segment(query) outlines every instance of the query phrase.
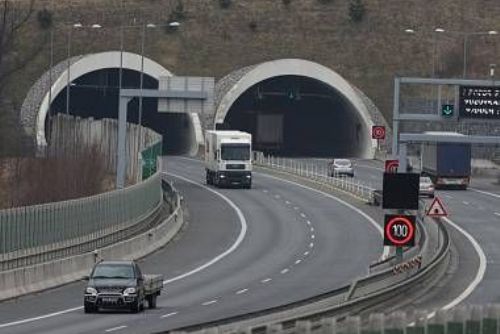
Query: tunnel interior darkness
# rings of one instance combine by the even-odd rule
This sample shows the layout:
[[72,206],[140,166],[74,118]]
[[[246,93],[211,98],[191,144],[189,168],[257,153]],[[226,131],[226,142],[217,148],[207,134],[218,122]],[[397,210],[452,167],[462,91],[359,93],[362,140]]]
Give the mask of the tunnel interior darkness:
[[[118,118],[118,92],[120,71],[117,67],[88,73],[73,81],[70,88],[69,114],[86,118],[91,117],[95,119],[108,118]],[[158,100],[153,98],[143,98],[142,125],[155,131],[163,136],[163,154],[184,154],[190,146],[186,132],[189,125],[189,120],[186,114],[172,113],[158,113]],[[122,88],[140,88],[140,72],[126,69],[122,69]],[[67,112],[67,87],[56,96],[51,107],[51,115]],[[134,98],[128,105],[127,122],[139,124],[139,98]],[[144,74],[143,89],[158,89],[158,80]],[[47,117],[45,126],[47,130],[49,116]]]
[[318,80],[300,76],[278,76],[260,82],[253,86],[240,96],[230,108],[223,123],[216,126],[221,129],[234,129],[250,132],[253,136],[253,148],[257,150],[282,156],[321,157],[356,157],[361,154],[364,136],[361,118],[351,104],[337,91],[332,87]]

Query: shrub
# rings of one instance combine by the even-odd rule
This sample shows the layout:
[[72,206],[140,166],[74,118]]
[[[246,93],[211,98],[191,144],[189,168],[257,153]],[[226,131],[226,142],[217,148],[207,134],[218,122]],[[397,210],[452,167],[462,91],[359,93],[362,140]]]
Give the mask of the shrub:
[[173,9],[169,16],[169,22],[180,21],[182,21],[186,19],[187,15],[182,0],[178,0],[176,7]]
[[39,26],[43,29],[48,29],[52,27],[53,23],[53,13],[47,9],[43,9],[38,11],[37,15],[37,19]]
[[219,4],[221,8],[226,9],[227,9],[232,5],[232,1],[230,0],[219,0]]
[[349,7],[349,16],[352,22],[361,22],[365,14],[365,7],[362,1],[363,0],[351,0]]
[[255,32],[257,30],[258,26],[256,21],[250,21],[248,25],[251,31]]

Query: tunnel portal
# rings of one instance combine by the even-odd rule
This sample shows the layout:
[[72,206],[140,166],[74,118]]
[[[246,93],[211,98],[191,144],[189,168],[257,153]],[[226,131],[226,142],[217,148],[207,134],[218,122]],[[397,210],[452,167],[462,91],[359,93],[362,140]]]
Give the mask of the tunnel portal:
[[244,92],[232,105],[222,124],[217,125],[222,129],[237,129],[252,133],[254,150],[284,156],[349,157],[359,156],[362,138],[362,121],[351,105],[338,91],[322,82],[311,78],[290,75],[270,78],[254,85]]

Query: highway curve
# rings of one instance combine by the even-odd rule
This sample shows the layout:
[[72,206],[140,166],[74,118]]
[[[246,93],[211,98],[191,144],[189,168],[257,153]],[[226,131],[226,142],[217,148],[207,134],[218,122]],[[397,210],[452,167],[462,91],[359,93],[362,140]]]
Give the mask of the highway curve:
[[203,184],[204,174],[203,166],[200,162],[178,157],[169,157],[167,161],[168,176],[185,197],[189,212],[189,223],[176,241],[140,262],[144,272],[165,274],[166,279],[165,292],[158,301],[158,308],[134,315],[126,312],[109,312],[97,314],[84,314],[81,308],[83,282],[74,283],[63,287],[0,304],[0,333],[144,333],[175,328],[253,311],[294,301],[333,289],[366,272],[369,264],[380,256],[382,251],[381,235],[377,228],[358,212],[325,195],[260,174],[255,174],[253,190],[208,188]]

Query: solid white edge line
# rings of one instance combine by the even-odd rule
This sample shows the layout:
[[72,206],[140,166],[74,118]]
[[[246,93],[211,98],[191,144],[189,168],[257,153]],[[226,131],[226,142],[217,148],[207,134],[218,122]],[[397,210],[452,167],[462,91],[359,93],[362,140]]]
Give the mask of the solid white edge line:
[[[234,251],[242,243],[247,231],[247,222],[241,210],[228,198],[222,194],[199,183],[178,175],[170,173],[166,173],[174,177],[185,181],[186,182],[199,186],[217,195],[229,204],[236,212],[240,221],[241,229],[238,237],[231,247],[224,252],[208,262],[186,273],[166,280],[162,283],[168,284],[192,275],[201,271],[214,264]],[[80,306],[52,313],[30,318],[24,319],[2,324],[0,324],[0,328],[4,328],[23,324],[45,319],[61,315],[83,309],[84,307]]]
[[489,196],[497,198],[500,198],[500,195],[498,194],[492,193],[485,191],[473,188],[471,188],[469,187],[470,190],[475,192],[483,194]]
[[487,259],[485,254],[481,247],[474,237],[461,227],[459,226],[448,218],[442,218],[445,222],[453,227],[465,236],[473,246],[479,258],[479,265],[478,270],[474,279],[469,285],[459,296],[449,303],[442,308],[443,310],[447,310],[457,305],[469,296],[473,291],[480,283],[484,277],[486,271],[487,265]]
[[215,194],[221,198],[229,204],[236,212],[240,221],[241,229],[237,239],[231,247],[224,252],[208,262],[188,272],[178,276],[165,280],[163,284],[168,284],[175,281],[185,278],[205,269],[219,261],[237,249],[242,242],[246,234],[247,230],[247,223],[245,218],[242,212],[239,207],[226,196],[204,185],[197,182],[192,181],[184,177],[171,173],[166,173],[176,178],[178,178],[192,184],[197,185]]
[[[375,220],[367,214],[361,210],[341,199],[332,195],[316,189],[294,182],[269,175],[255,172],[257,174],[283,182],[292,184],[307,190],[315,192],[327,197],[333,199],[364,217],[380,234],[383,237],[383,230],[381,226],[377,224]],[[381,259],[385,259],[389,256],[390,248],[389,246],[385,246],[381,255]]]
[[105,330],[105,332],[111,332],[126,328],[128,327],[125,325],[121,325],[123,326],[119,326]]
[[35,317],[27,319],[24,319],[12,322],[1,324],[0,323],[0,328],[4,328],[22,324],[31,322],[45,319],[72,312],[83,309],[83,306],[79,306],[81,307],[76,307],[48,314]]

